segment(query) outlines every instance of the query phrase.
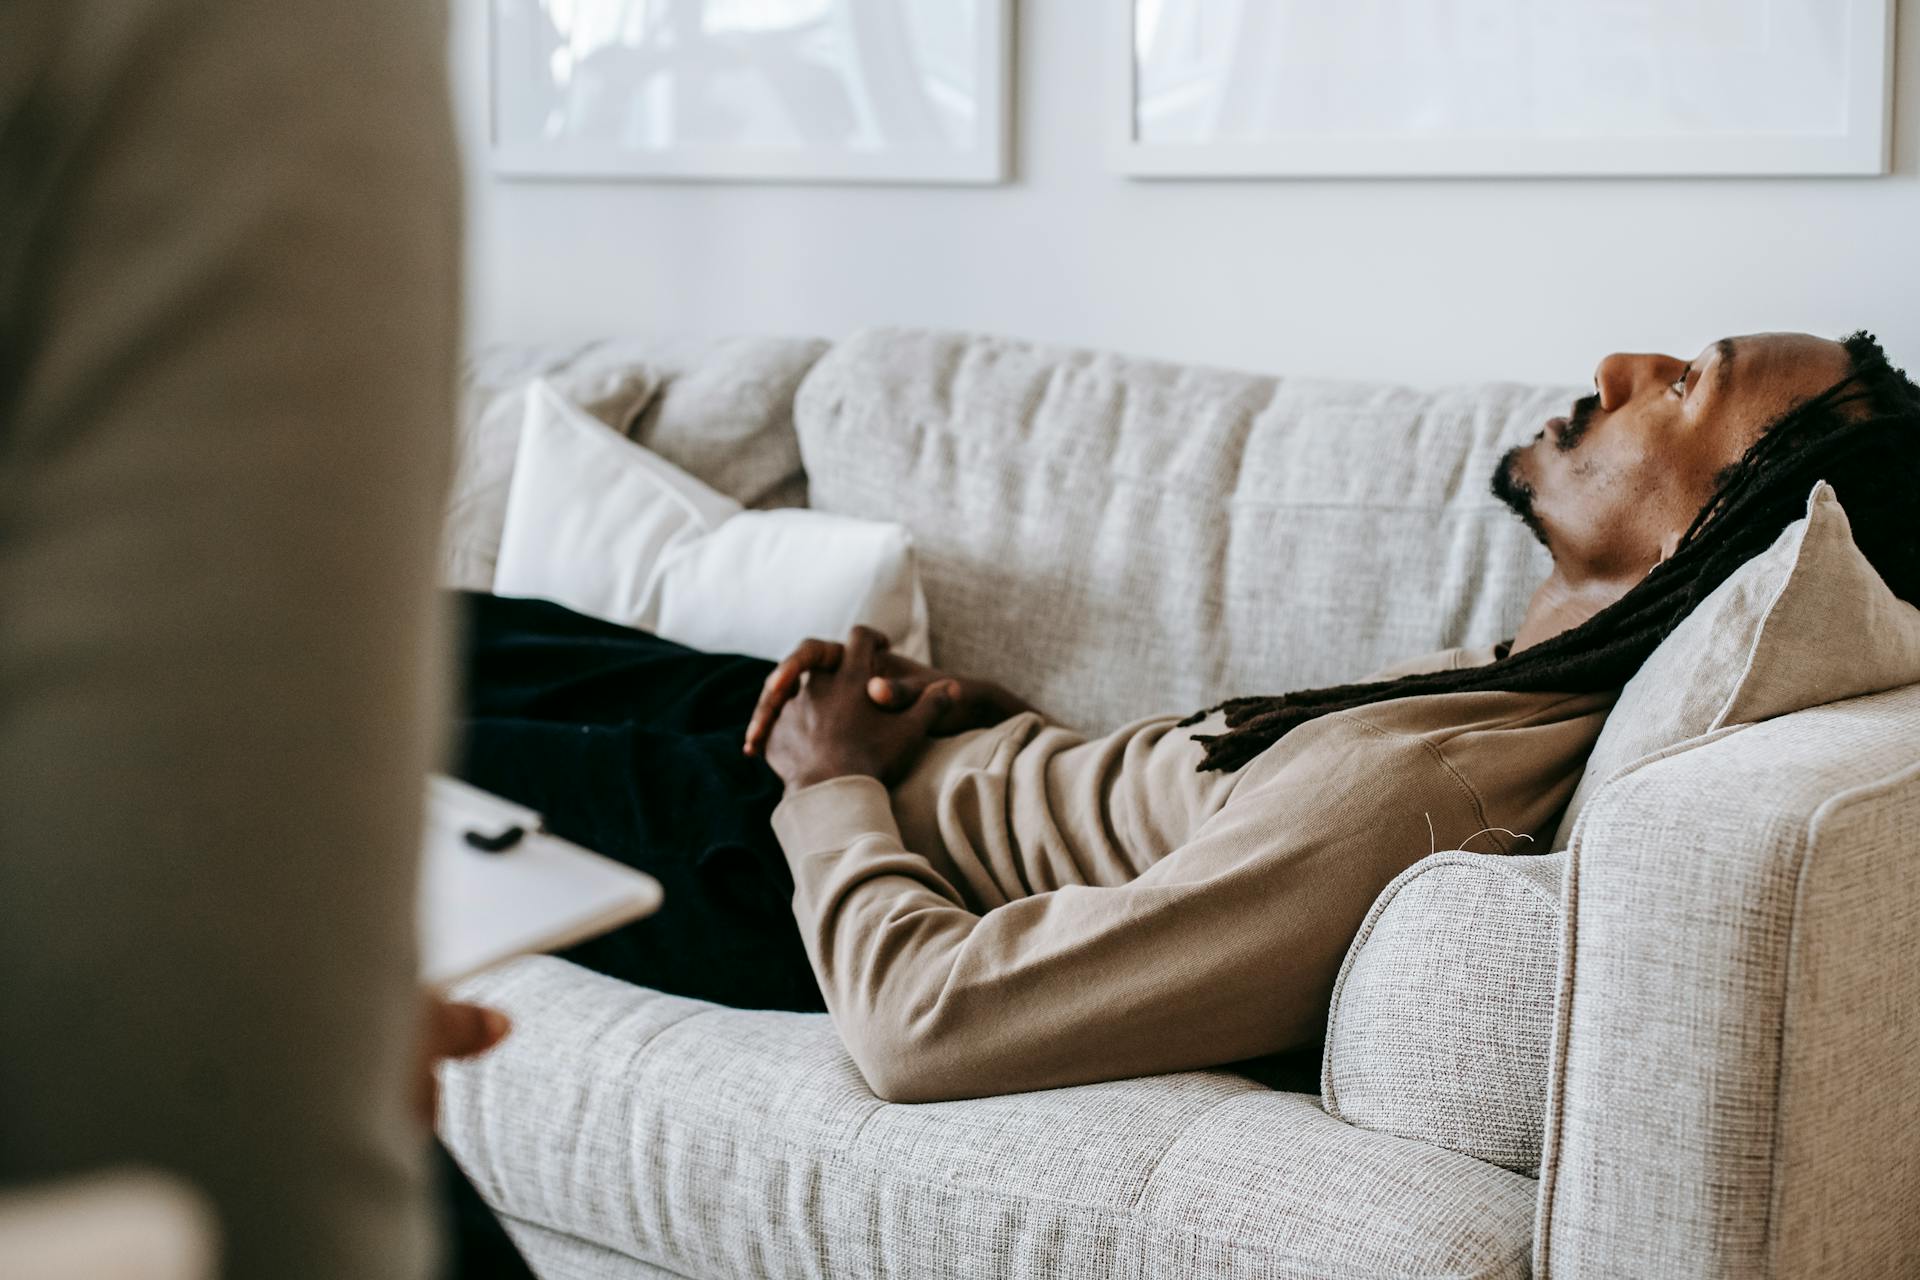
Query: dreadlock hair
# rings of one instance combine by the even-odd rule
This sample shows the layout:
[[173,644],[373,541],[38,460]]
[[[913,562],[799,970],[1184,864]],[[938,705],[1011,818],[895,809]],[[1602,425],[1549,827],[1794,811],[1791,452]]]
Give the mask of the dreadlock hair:
[[1874,336],[1861,330],[1844,339],[1850,372],[1835,385],[1783,413],[1717,480],[1715,491],[1670,556],[1615,602],[1575,628],[1486,665],[1270,696],[1238,697],[1201,710],[1180,723],[1189,727],[1216,710],[1225,712],[1225,733],[1193,736],[1205,748],[1199,770],[1235,771],[1301,724],[1324,715],[1411,695],[1477,691],[1595,693],[1620,688],[1693,608],[1750,558],[1769,547],[1788,524],[1805,514],[1808,493],[1818,480],[1829,482],[1847,513],[1856,544],[1899,599],[1920,605],[1920,387],[1890,363]]

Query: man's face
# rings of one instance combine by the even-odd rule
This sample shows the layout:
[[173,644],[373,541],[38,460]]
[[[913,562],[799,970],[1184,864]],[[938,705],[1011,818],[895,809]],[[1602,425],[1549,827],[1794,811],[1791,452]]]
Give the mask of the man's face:
[[1595,373],[1595,393],[1576,402],[1568,417],[1551,419],[1533,441],[1507,452],[1495,471],[1492,491],[1521,517],[1552,553],[1561,570],[1594,577],[1641,576],[1670,551],[1714,492],[1720,475],[1786,410],[1842,380],[1849,368],[1843,345],[1804,334],[1762,334],[1720,340],[1689,360],[1661,354],[1614,354],[1601,361]]

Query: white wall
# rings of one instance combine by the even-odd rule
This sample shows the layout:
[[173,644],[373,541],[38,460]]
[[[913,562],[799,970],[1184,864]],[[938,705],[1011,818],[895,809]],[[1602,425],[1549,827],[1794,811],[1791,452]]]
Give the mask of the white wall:
[[1273,372],[1436,382],[1493,378],[1582,383],[1607,351],[1655,349],[1688,355],[1722,334],[1791,327],[1835,336],[1861,325],[1877,331],[1897,360],[1920,367],[1920,0],[1899,0],[1894,176],[1844,179],[1135,182],[1106,171],[1107,94],[1096,0],[1019,0],[1014,182],[989,188],[532,183],[492,180],[483,159],[484,0],[456,0],[456,89],[474,172],[470,245],[474,339],[525,340],[658,332],[841,334],[866,324],[891,323],[977,329]]

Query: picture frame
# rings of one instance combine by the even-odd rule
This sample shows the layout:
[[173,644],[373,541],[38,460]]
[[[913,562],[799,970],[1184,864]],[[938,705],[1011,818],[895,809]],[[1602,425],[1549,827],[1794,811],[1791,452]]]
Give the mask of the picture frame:
[[[1414,77],[1391,78],[1389,57],[1374,58],[1384,5],[1309,5],[1306,0],[1119,0],[1107,34],[1112,100],[1110,146],[1112,168],[1134,178],[1255,178],[1876,175],[1890,172],[1894,0],[1670,0],[1644,7],[1658,28],[1607,61],[1567,38],[1559,64],[1542,57],[1542,24],[1582,21],[1582,3],[1540,7],[1529,0],[1495,0],[1472,8],[1493,26],[1479,33],[1494,50],[1504,32],[1519,32],[1532,61],[1476,55],[1470,67],[1414,61],[1429,86],[1422,101],[1407,93],[1400,128],[1373,109]],[[1272,83],[1249,85],[1229,60],[1281,47],[1273,28],[1290,11],[1308,10],[1297,31],[1337,49],[1365,50],[1366,60],[1348,80],[1328,73],[1317,100],[1310,85],[1278,104]],[[1184,66],[1143,43],[1143,19],[1150,14],[1159,22],[1212,23],[1197,39],[1185,31]],[[1771,23],[1767,66],[1814,68],[1769,84],[1754,70],[1758,63],[1714,41],[1753,40],[1757,22]],[[1660,30],[1699,33],[1683,47],[1662,48]],[[1255,39],[1231,18],[1248,15],[1263,28]],[[1617,21],[1618,10],[1595,6],[1585,18]],[[1265,58],[1263,75],[1283,76],[1284,59]],[[1789,40],[1790,27],[1837,39]],[[1742,110],[1774,119],[1728,124]],[[1365,75],[1376,73],[1387,92],[1370,94]],[[1592,127],[1611,112],[1626,123],[1616,128]],[[1342,100],[1362,104],[1343,125]],[[1438,5],[1407,21],[1430,25]],[[1608,79],[1621,82],[1620,97],[1608,103]],[[1249,101],[1265,94],[1266,120]],[[1519,105],[1486,123],[1502,102]],[[1519,77],[1548,78],[1545,84],[1521,85]],[[1322,69],[1309,51],[1298,64]],[[1369,33],[1341,22],[1377,24]],[[1460,126],[1480,111],[1483,123]]]
[[992,184],[1008,179],[1013,0],[514,0],[487,0],[487,150],[491,172],[507,179],[845,183]]

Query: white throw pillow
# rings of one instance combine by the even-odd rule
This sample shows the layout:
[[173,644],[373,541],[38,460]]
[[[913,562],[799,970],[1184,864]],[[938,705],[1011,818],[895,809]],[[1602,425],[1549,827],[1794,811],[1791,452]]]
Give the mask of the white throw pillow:
[[809,635],[838,639],[857,623],[885,633],[898,652],[924,662],[930,657],[926,606],[905,527],[800,509],[749,511],[578,408],[543,380],[529,385],[493,587],[496,594],[547,598],[586,614],[645,630],[699,649],[778,659]]
[[1920,682],[1920,610],[1896,597],[1854,543],[1849,522],[1832,488],[1822,481],[1809,496],[1808,515],[1784,528],[1772,546],[1740,567],[1681,622],[1632,677],[1610,713],[1554,840],[1554,849],[1567,848],[1584,803],[1620,770],[1645,756],[1727,726],[1762,721],[1814,706]]

